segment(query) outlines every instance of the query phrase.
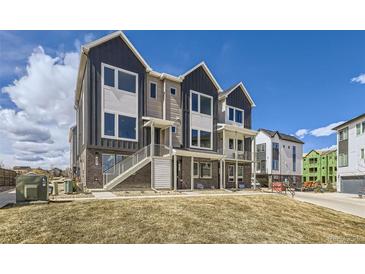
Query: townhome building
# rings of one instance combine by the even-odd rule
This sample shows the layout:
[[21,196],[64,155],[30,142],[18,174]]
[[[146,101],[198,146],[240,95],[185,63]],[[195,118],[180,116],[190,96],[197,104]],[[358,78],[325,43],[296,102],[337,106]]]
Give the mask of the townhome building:
[[293,136],[276,131],[265,129],[259,129],[256,138],[257,166],[256,164],[257,180],[262,184],[270,187],[272,182],[283,182],[287,181],[291,183],[295,183],[298,187],[302,181],[302,168],[303,142],[299,139]]
[[314,182],[320,182],[323,186],[327,186],[327,184],[332,184],[333,187],[336,187],[337,177],[337,149],[325,149],[323,150],[311,150],[310,152],[303,155],[303,182],[309,181]]
[[251,187],[252,183],[255,179],[255,137],[257,132],[251,129],[251,120],[252,109],[255,105],[243,83],[239,82],[227,90],[223,90],[206,64],[202,62],[178,76],[154,71],[128,39],[123,32],[119,31],[82,46],[75,97],[76,126],[70,129],[69,140],[72,148],[71,163],[75,177],[79,178],[81,185],[89,189],[138,189],[143,188],[183,190]]
[[337,148],[338,146],[337,155],[337,191],[347,193],[357,193],[365,191],[365,113],[364,113],[339,125],[333,129],[337,131]]

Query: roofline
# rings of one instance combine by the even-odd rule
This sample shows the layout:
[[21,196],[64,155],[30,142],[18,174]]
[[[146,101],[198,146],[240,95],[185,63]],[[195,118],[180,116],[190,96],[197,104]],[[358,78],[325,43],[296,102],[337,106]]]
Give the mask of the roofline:
[[182,82],[184,78],[177,76],[172,75],[167,73],[161,73],[153,70],[149,72],[150,75],[156,77],[161,79],[159,80],[163,80],[165,79],[173,81],[180,83]]
[[361,114],[360,115],[353,118],[333,128],[332,130],[338,130],[351,123],[359,119],[364,118],[365,118],[365,113]]
[[221,93],[222,89],[217,81],[210,70],[209,69],[207,65],[206,65],[204,61],[201,62],[189,70],[185,72],[185,73],[179,76],[180,77],[183,79],[184,78],[193,71],[202,66],[205,71],[206,72],[213,83],[218,90],[219,93],[220,91]]
[[[256,131],[261,132],[262,132],[268,136],[268,137],[272,138],[277,134],[279,137],[279,139],[284,140],[290,142],[298,143],[301,144],[305,144],[305,143],[296,137],[295,136],[291,136],[297,139],[297,141],[284,139],[282,138],[279,131],[272,131],[275,132],[276,133],[272,136],[271,136],[265,131],[268,131],[262,128],[261,128]],[[269,130],[271,131],[273,130]],[[288,135],[287,133],[286,135]]]
[[256,106],[248,91],[247,90],[242,81],[240,82],[232,88],[225,94],[221,94],[219,95],[220,99],[226,99],[232,91],[236,89],[236,88],[240,86],[245,95],[248,99],[252,107],[254,107]]
[[152,70],[152,69],[149,65],[144,59],[138,51],[122,31],[116,31],[91,42],[87,44],[82,46],[82,51],[88,54],[89,50],[94,47],[104,43],[108,41],[117,37],[119,37],[123,40],[136,56],[139,60],[145,67],[147,72]]

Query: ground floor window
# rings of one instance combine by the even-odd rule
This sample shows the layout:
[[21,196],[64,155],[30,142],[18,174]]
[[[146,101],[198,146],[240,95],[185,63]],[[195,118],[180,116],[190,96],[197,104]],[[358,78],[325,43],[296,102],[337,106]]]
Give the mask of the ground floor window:
[[230,178],[234,178],[234,165],[228,165],[228,177]]
[[115,158],[114,154],[102,154],[102,167],[103,173],[108,174],[114,173],[114,168],[113,168],[115,164]]
[[238,166],[237,175],[238,179],[243,179],[244,167],[242,166]]
[[198,178],[199,176],[199,164],[198,162],[194,162],[193,167],[194,168],[193,173],[194,178]]
[[209,162],[194,162],[194,167],[193,174],[194,178],[212,178],[212,164]]

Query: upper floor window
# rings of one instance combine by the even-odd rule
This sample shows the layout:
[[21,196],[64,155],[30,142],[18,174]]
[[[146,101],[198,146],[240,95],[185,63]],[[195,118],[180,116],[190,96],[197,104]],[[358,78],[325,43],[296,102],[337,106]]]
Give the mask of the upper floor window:
[[115,85],[115,73],[114,69],[112,69],[108,67],[104,67],[104,85],[111,86],[109,87],[114,87]]
[[157,84],[153,82],[151,82],[150,85],[150,97],[152,98],[156,98],[157,96]]
[[356,135],[360,135],[361,133],[361,123],[357,123],[359,124],[356,124]]
[[242,111],[237,109],[235,111],[235,122],[242,124]]
[[339,132],[339,141],[347,140],[348,138],[348,128],[346,128],[342,130]]
[[201,130],[193,129],[191,131],[191,146],[194,147],[202,148],[207,149],[211,149],[212,145],[212,144],[211,140],[212,136],[211,132]]
[[191,95],[191,107],[192,111],[199,112],[202,114],[211,115],[212,113],[212,98],[209,96],[208,96],[194,92],[192,92]]
[[137,79],[137,74],[130,72],[114,67],[109,66],[104,64],[103,76],[104,78],[103,79],[104,85],[111,87],[116,88],[123,91],[134,93],[136,93]]
[[176,127],[174,126],[173,125],[171,129],[172,133],[176,133]]
[[122,115],[118,115],[118,136],[121,138],[132,139],[136,139],[136,118]]
[[230,138],[229,141],[229,149],[234,149],[234,140]]
[[237,140],[237,150],[239,151],[243,151],[243,140]]
[[115,114],[108,113],[104,113],[104,135],[110,136],[114,136],[115,134]]
[[171,95],[176,95],[176,88],[170,88],[170,91]]
[[229,119],[230,121],[234,121],[234,109],[233,108],[229,108],[229,115],[228,113]]

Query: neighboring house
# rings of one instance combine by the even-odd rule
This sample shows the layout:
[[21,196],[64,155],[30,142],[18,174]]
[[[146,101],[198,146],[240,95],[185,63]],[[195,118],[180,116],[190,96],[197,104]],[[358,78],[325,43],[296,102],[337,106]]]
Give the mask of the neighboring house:
[[27,166],[14,166],[13,169],[18,175],[26,174],[27,173],[31,171],[31,167]]
[[257,178],[263,185],[271,186],[271,182],[283,182],[287,180],[298,185],[302,182],[302,168],[303,142],[299,139],[293,136],[282,133],[277,131],[273,131],[265,129],[260,129],[256,139],[257,165],[256,164]]
[[324,187],[329,183],[336,187],[337,177],[337,149],[331,149],[329,150],[312,150],[308,153],[303,156],[303,182],[309,181],[316,182],[320,182]]
[[178,77],[154,71],[147,63],[123,33],[119,31],[82,46],[75,98],[76,120],[76,127],[70,130],[70,141],[72,145],[71,168],[78,170],[81,183],[88,188],[120,189],[133,188],[178,189],[239,187],[250,187],[255,174],[252,170],[254,163],[254,151],[252,147],[256,131],[251,130],[251,110],[254,104],[245,87],[240,83],[227,90],[223,91],[204,61]]
[[334,128],[337,132],[337,146],[338,150],[337,155],[337,191],[347,193],[357,193],[360,191],[365,191],[365,113],[364,113]]

